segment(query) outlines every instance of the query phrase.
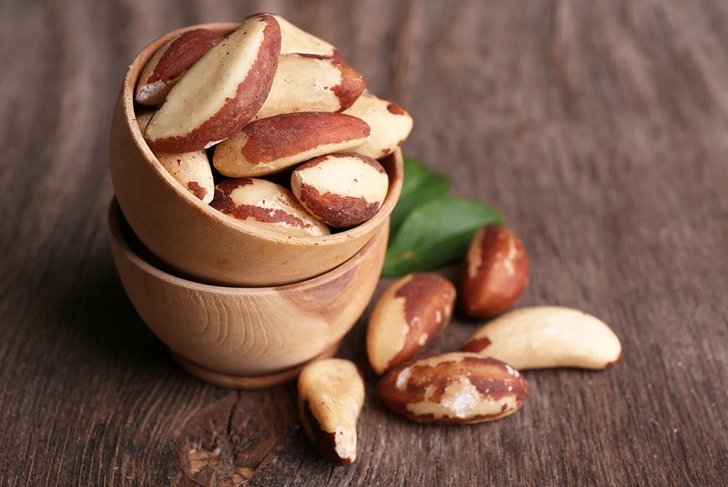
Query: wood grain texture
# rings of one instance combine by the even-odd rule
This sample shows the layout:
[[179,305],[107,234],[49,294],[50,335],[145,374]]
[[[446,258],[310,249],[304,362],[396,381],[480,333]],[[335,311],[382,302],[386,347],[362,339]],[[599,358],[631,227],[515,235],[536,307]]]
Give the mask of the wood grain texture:
[[[728,222],[728,3],[719,0],[482,2],[477,0],[340,2],[287,0],[239,2],[190,0],[0,1],[0,138],[4,152],[0,183],[0,332],[0,485],[450,485],[728,485]],[[132,310],[113,269],[104,219],[111,192],[106,149],[112,108],[127,64],[146,42],[178,26],[208,21],[235,20],[264,9],[276,12],[334,44],[365,77],[372,92],[398,100],[414,116],[415,128],[404,150],[452,176],[456,193],[499,206],[528,250],[534,274],[521,303],[566,305],[583,309],[610,323],[624,344],[624,361],[605,373],[564,370],[526,372],[530,395],[523,410],[500,422],[466,427],[426,427],[388,414],[375,394],[363,346],[363,321],[350,334],[341,353],[364,367],[368,395],[359,423],[359,456],[351,468],[334,467],[314,454],[296,420],[293,385],[262,392],[233,392],[204,384],[181,371]],[[457,349],[478,323],[459,318],[432,347],[435,351]]]
[[[268,288],[235,288],[206,285],[180,278],[150,264],[129,237],[119,206],[113,202],[109,213],[112,253],[121,282],[137,313],[158,338],[176,354],[185,359],[185,368],[208,370],[208,376],[218,373],[226,379],[275,375],[305,363],[335,346],[357,322],[376,289],[387,246],[388,227],[381,227],[359,253],[337,268],[318,277],[287,286]],[[229,383],[211,380],[222,385]]]

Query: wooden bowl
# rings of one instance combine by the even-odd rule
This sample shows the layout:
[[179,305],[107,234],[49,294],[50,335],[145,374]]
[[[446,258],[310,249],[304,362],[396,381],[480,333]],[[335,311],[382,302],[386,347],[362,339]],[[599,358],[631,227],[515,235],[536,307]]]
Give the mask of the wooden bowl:
[[325,274],[294,284],[276,287],[254,288],[226,287],[199,283],[178,277],[162,268],[137,239],[127,224],[116,201],[112,201],[108,215],[113,257],[124,288],[137,312],[154,333],[170,348],[177,361],[194,375],[215,383],[230,387],[263,387],[273,385],[294,377],[305,363],[320,356],[332,356],[340,341],[356,322],[370,301],[378,281],[385,254],[388,235],[388,225],[381,226],[369,242],[349,260]]
[[292,237],[260,229],[222,214],[194,197],[164,169],[148,147],[137,125],[133,103],[133,91],[140,72],[157,48],[173,36],[190,29],[203,28],[229,33],[239,25],[231,23],[212,23],[183,28],[169,33],[154,41],[142,50],[132,62],[125,76],[113,117],[110,138],[110,165],[112,181],[117,198],[125,216],[135,233],[152,253],[181,274],[209,283],[243,286],[268,286],[292,283],[321,274],[336,267],[354,255],[379,231],[388,224],[388,217],[395,205],[401,191],[403,172],[402,153],[398,151],[381,161],[389,176],[389,189],[381,209],[372,219],[350,230],[323,237]]

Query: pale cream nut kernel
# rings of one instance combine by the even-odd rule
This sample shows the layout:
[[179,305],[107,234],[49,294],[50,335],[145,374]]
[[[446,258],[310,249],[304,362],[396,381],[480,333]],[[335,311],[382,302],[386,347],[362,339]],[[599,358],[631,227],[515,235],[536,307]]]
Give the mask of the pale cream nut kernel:
[[541,306],[518,309],[504,314],[485,325],[469,338],[463,347],[464,351],[475,352],[502,360],[521,370],[560,367],[571,367],[589,369],[605,369],[620,360],[622,352],[622,346],[617,336],[604,322],[589,314],[570,308],[551,306]]
[[296,164],[321,155],[353,149],[364,143],[367,139],[370,129],[366,122],[354,117],[340,113],[322,112],[299,112],[274,116],[257,120],[248,124],[240,131],[216,146],[213,158],[214,167],[222,174],[229,177],[250,177],[274,174]]
[[406,110],[396,103],[381,99],[366,90],[344,113],[358,117],[367,122],[372,130],[367,142],[353,151],[373,158],[380,159],[392,153],[405,141],[413,127],[413,119]]
[[340,464],[350,464],[356,459],[357,449],[357,420],[364,403],[365,391],[364,384],[358,369],[351,361],[340,359],[327,359],[312,362],[303,369],[298,380],[298,401],[300,417],[305,431],[312,442],[331,460]]
[[336,48],[327,42],[299,28],[282,17],[278,15],[272,15],[278,21],[281,31],[281,54],[287,54],[294,53],[320,55],[326,57],[336,57]]
[[410,359],[419,352],[448,325],[456,297],[455,287],[450,281],[435,273],[414,273],[403,277],[391,284],[377,300],[368,321],[366,341],[367,352],[370,364],[375,373],[382,374],[388,369]]
[[341,59],[304,54],[281,54],[270,92],[259,112],[255,115],[255,119],[259,119],[287,113],[312,111],[321,112],[340,112],[351,106],[364,90],[365,84],[363,76]]
[[145,138],[153,149],[163,152],[185,152],[207,148],[227,138],[242,128],[260,109],[269,93],[278,62],[280,50],[280,30],[277,22],[272,16],[263,14],[250,18],[198,60],[180,79],[168,94],[165,103],[156,111],[145,132]]
[[204,29],[194,29],[186,32],[169,41],[157,50],[145,66],[139,78],[135,94],[135,102],[144,105],[157,105],[163,102],[170,90],[183,74],[198,60],[215,45],[224,39],[223,35],[216,32]]
[[394,412],[415,421],[426,423],[457,424],[468,424],[496,420],[512,414],[522,406],[527,396],[526,380],[511,366],[493,358],[467,352],[452,352],[433,356],[395,367],[386,373],[378,383],[379,394],[384,403]]
[[386,196],[388,188],[388,176],[382,165],[372,158],[350,153],[340,153],[315,158],[297,167],[293,172],[291,178],[291,188],[296,198],[312,215],[331,226],[338,228],[350,228],[366,221],[375,215],[381,206]]
[[298,202],[293,195],[287,188],[266,180],[250,178],[238,178],[222,181],[215,186],[215,196],[210,205],[225,214],[236,219],[263,229],[290,236],[322,236],[330,233],[327,226],[310,215]]
[[[166,153],[153,151],[154,155],[163,167],[185,188],[204,203],[208,204],[212,201],[214,194],[214,180],[210,164],[207,155],[204,150],[181,153]],[[151,117],[152,113],[145,113],[137,116],[137,122],[142,134]]]

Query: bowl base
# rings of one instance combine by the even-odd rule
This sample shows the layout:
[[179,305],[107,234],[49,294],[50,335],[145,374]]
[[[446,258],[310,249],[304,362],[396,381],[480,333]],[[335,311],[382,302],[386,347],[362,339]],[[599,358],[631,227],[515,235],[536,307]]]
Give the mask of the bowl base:
[[337,352],[341,342],[340,341],[335,343],[330,347],[310,360],[299,365],[270,374],[245,376],[243,375],[233,375],[211,370],[201,366],[181,356],[170,350],[171,355],[177,364],[192,375],[202,380],[222,387],[240,389],[260,389],[272,387],[280,385],[295,379],[307,364],[316,360],[333,357]]

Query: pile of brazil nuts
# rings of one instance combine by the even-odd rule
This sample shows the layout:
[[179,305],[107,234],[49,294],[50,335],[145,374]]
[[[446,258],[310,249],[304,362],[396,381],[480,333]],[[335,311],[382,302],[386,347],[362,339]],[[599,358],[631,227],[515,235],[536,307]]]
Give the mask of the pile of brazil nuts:
[[[380,399],[393,412],[420,423],[469,424],[496,420],[512,414],[523,405],[528,393],[527,382],[519,370],[567,367],[599,370],[608,368],[621,358],[622,349],[619,339],[603,321],[577,310],[554,306],[526,307],[509,311],[525,289],[529,278],[529,264],[523,243],[504,226],[490,225],[480,229],[471,240],[463,267],[460,283],[460,306],[464,313],[474,318],[494,318],[479,329],[456,351],[417,358],[418,354],[448,325],[456,302],[456,286],[438,274],[429,272],[413,273],[396,280],[379,297],[369,317],[366,339],[367,354],[372,371],[380,377],[377,388]],[[355,365],[347,360],[331,359],[313,363],[305,368],[298,383],[302,422],[313,443],[332,460],[345,464],[353,462],[356,454],[356,421],[364,402],[364,384]]]
[[390,180],[379,161],[400,146],[412,130],[412,118],[401,106],[367,92],[363,76],[349,65],[332,45],[304,31],[277,15],[259,14],[247,18],[238,29],[226,36],[206,29],[189,30],[165,43],[155,52],[142,71],[135,90],[138,124],[148,145],[163,167],[194,196],[230,217],[288,236],[323,236],[335,229],[349,229],[366,221],[376,214],[386,196]]

